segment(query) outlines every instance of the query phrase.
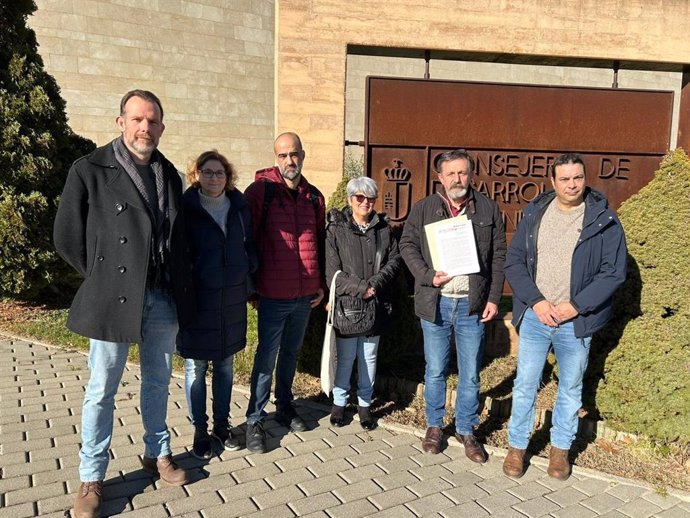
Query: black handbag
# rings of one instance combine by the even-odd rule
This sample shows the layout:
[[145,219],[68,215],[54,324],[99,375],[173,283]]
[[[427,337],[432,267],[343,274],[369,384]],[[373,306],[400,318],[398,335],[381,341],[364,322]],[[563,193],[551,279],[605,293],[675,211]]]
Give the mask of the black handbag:
[[[349,295],[336,295],[333,317],[333,324],[339,335],[344,337],[367,336],[379,335],[388,325],[391,308],[390,304],[381,303],[375,296],[365,300],[360,297]],[[376,253],[374,273],[378,273],[382,257],[382,244],[375,232],[376,246]]]

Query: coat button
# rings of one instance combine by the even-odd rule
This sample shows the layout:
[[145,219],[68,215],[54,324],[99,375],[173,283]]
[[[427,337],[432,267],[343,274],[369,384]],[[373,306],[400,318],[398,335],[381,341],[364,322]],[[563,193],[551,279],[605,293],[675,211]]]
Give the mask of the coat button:
[[104,261],[104,256],[100,255],[102,256],[98,256],[97,260],[100,261]]
[[124,236],[120,236],[119,239],[120,244],[125,244],[127,242],[127,238]]
[[126,297],[122,296],[121,295],[118,299],[118,301],[122,304],[124,304],[126,301],[127,300]]
[[118,266],[118,271],[122,274],[126,272],[126,267],[122,266]]
[[125,207],[121,204],[119,203],[115,205],[116,210],[119,212],[121,212],[124,208]]

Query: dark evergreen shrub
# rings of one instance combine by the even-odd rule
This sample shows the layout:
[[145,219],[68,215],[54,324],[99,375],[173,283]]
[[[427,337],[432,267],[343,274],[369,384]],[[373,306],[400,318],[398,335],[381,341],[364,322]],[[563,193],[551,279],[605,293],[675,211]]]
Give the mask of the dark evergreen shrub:
[[24,294],[40,289],[66,271],[65,266],[57,257],[52,246],[52,226],[59,196],[70,165],[75,159],[93,149],[93,143],[74,134],[67,124],[64,102],[54,79],[44,71],[42,59],[38,54],[35,34],[27,25],[27,17],[36,10],[35,2],[28,0],[0,0],[0,119],[0,296]]
[[586,394],[590,404],[595,404],[604,418],[615,428],[667,440],[690,441],[690,258],[690,158],[679,148],[666,157],[650,183],[620,207],[619,215],[625,229],[629,252],[629,269],[627,281],[616,297],[615,317],[608,329],[596,338],[593,361],[593,375],[604,373],[595,389]]

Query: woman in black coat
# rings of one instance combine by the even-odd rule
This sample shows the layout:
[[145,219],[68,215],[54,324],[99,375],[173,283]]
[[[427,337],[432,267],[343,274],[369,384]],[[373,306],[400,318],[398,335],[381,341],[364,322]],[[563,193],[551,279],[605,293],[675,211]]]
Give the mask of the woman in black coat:
[[206,373],[212,360],[213,423],[212,434],[229,450],[240,449],[239,441],[231,433],[229,422],[230,401],[233,379],[233,355],[246,346],[248,275],[258,266],[252,233],[250,210],[242,193],[235,188],[236,171],[224,156],[213,150],[202,153],[195,161],[186,175],[191,186],[183,195],[183,205],[186,217],[186,231],[193,267],[193,277],[197,300],[197,314],[195,319],[181,329],[178,338],[178,352],[185,360],[185,385],[189,412],[195,431],[192,454],[198,458],[207,459],[212,455],[211,442],[207,427],[208,417],[206,413]]
[[[392,234],[384,214],[378,214],[373,210],[378,193],[377,184],[369,177],[360,177],[348,181],[347,190],[349,207],[339,210],[335,209],[329,212],[326,248],[326,278],[330,285],[335,273],[340,270],[335,283],[336,305],[338,297],[346,295],[367,299],[375,297],[378,305],[388,304],[392,282],[400,270],[401,262],[397,242]],[[371,403],[376,370],[376,356],[380,336],[375,329],[370,336],[342,337],[336,325],[337,363],[333,392],[333,405],[330,419],[332,426],[341,427],[344,423],[344,412],[350,388],[350,379],[355,358],[358,366],[358,410],[361,426],[368,431],[375,426],[368,409]],[[381,253],[377,271],[377,243]]]

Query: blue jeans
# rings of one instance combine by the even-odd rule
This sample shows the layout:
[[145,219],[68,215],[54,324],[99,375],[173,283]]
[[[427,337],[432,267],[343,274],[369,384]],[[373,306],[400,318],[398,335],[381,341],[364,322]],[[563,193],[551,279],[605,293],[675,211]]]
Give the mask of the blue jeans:
[[223,424],[229,422],[231,394],[233,382],[233,355],[227,358],[214,361],[189,359],[185,359],[185,389],[190,419],[195,427],[207,428],[208,418],[206,411],[206,400],[207,396],[206,375],[210,363],[212,363],[212,407],[214,424]]
[[[175,303],[168,292],[159,290],[147,290],[145,294],[142,321],[142,342],[139,346],[141,370],[140,404],[144,433],[144,455],[152,459],[171,453],[169,432],[166,422],[169,385],[172,367],[172,359],[178,327]],[[128,356],[130,344],[125,342],[110,342],[91,339],[88,365],[91,372],[84,399],[82,414],[82,442],[79,471],[81,481],[93,481],[104,480],[109,460],[108,450],[112,439],[114,403]]]
[[333,392],[333,401],[335,405],[345,406],[347,401],[353,364],[356,357],[358,370],[358,404],[361,408],[370,406],[372,398],[376,372],[377,352],[380,336],[362,336],[349,338],[337,337],[336,341],[337,353],[337,364]]
[[587,367],[591,337],[576,338],[574,334],[573,323],[568,322],[557,327],[550,327],[540,322],[532,309],[527,309],[520,326],[517,376],[514,383],[511,416],[508,429],[509,443],[513,447],[523,449],[527,448],[534,425],[536,402],[536,397],[547,355],[552,345],[558,365],[558,393],[552,416],[551,441],[552,445],[561,449],[569,449],[575,437],[578,426],[578,412],[581,407],[582,385],[584,373]]
[[274,368],[276,372],[275,403],[278,410],[290,405],[293,399],[292,386],[297,364],[297,356],[303,341],[311,310],[309,302],[314,296],[309,296],[293,299],[273,299],[261,297],[259,301],[258,314],[258,346],[255,355],[250,387],[251,393],[246,415],[248,424],[253,424],[259,421],[263,421],[267,414],[264,409],[269,401]]
[[458,375],[458,383],[455,405],[455,420],[456,432],[463,435],[471,435],[479,422],[478,414],[479,402],[479,375],[483,350],[484,326],[477,315],[469,315],[468,297],[454,298],[440,296],[437,303],[437,314],[435,322],[421,320],[424,339],[424,351],[426,364],[424,398],[425,398],[427,426],[435,426],[442,427],[445,413],[446,389],[446,382],[449,372],[451,352],[451,332],[455,335]]

